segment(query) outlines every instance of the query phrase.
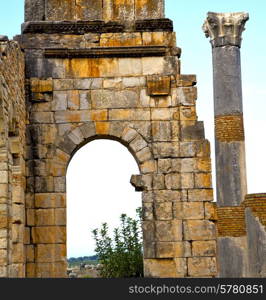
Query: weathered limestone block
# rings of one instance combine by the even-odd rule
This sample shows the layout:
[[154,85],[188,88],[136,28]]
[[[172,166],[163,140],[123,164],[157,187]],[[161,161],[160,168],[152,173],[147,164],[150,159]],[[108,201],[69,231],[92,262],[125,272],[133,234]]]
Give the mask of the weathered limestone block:
[[204,207],[203,202],[176,202],[173,207],[174,215],[176,219],[185,220],[189,220],[196,219],[194,220],[204,219]]
[[175,157],[179,157],[180,153],[180,147],[179,143],[175,142],[174,143],[166,142],[161,142],[159,143],[154,143],[153,146],[154,157],[157,158],[170,157],[174,158]]
[[25,22],[30,21],[40,21],[44,20],[45,14],[45,0],[26,0],[25,3]]
[[175,259],[148,259],[144,260],[144,267],[145,273],[147,277],[164,278],[172,278],[183,277],[187,274],[187,270],[186,259],[184,258],[177,258]]
[[193,190],[188,190],[188,200],[191,201],[213,201],[213,190],[211,189],[191,189]]
[[194,257],[192,258],[188,258],[188,275],[192,277],[216,276],[217,272],[216,263],[216,258],[214,257]]
[[33,277],[42,278],[62,278],[66,277],[66,262],[57,262],[53,263],[37,263],[35,269],[34,274],[36,275]]
[[170,201],[173,202],[177,201],[181,201],[181,193],[180,191],[164,190],[156,190],[158,191],[150,192],[145,192],[142,194],[142,198],[144,202],[151,202],[155,201],[158,202],[166,202]]
[[27,245],[26,248],[26,262],[34,262],[35,254],[34,250],[34,246],[32,245]]
[[212,188],[212,180],[211,173],[198,173],[196,174],[195,175],[195,187],[198,188]]
[[172,136],[171,125],[171,123],[170,122],[160,121],[155,121],[157,122],[152,122],[152,132],[153,140],[157,142],[170,141]]
[[[173,103],[176,105],[189,106],[194,106],[197,98],[197,88],[195,87],[180,87],[176,89],[177,97],[174,99],[177,100]],[[179,76],[178,74],[177,76]]]
[[167,120],[171,120],[172,118],[171,110],[166,108],[156,108],[151,110],[151,116],[152,120],[159,121]]
[[46,20],[55,20],[59,21],[68,20],[75,20],[75,1],[73,0],[46,0],[45,15]]
[[213,222],[206,220],[186,220],[188,221],[184,221],[184,234],[185,240],[212,240],[216,238],[216,230],[215,225]]
[[33,227],[32,229],[32,233],[33,243],[36,244],[42,244],[61,243],[65,243],[66,239],[66,228],[63,226],[51,226],[47,227]]
[[213,241],[196,241],[192,242],[192,252],[193,256],[209,256],[207,257],[214,256],[215,258],[216,254],[216,242],[215,240]]
[[164,0],[135,0],[135,9],[136,19],[149,19],[164,18]]
[[105,33],[101,34],[100,41],[100,46],[103,47],[108,47],[135,46],[142,46],[142,37],[140,32],[124,32],[122,33]]
[[172,202],[158,202],[153,206],[155,206],[154,208],[156,219],[157,220],[171,220],[173,219]]
[[112,0],[113,4],[113,15],[112,20],[116,20],[131,21],[134,19],[134,0]]
[[181,180],[181,175],[178,173],[170,173],[172,174],[168,174],[165,176],[165,180],[166,188],[168,189],[177,190],[181,188],[182,187]]
[[153,96],[162,96],[168,95],[170,94],[171,80],[170,76],[157,76],[153,75],[155,76],[148,76],[147,79],[147,89],[148,95]]
[[18,244],[13,244],[12,255],[12,263],[24,263],[26,259],[25,258],[24,248],[24,244],[20,243],[16,243]]
[[181,241],[183,236],[182,221],[180,220],[174,220],[172,221],[156,221],[155,224],[156,231],[155,229],[156,236],[156,240],[161,241],[170,242],[177,241]]
[[216,221],[218,220],[217,211],[217,204],[215,203],[209,202],[205,202],[204,206],[205,210],[205,219],[213,220]]
[[96,0],[98,1],[92,0],[75,0],[75,19],[80,20],[98,20],[102,19],[103,15],[103,5],[102,0]]
[[54,209],[39,209],[35,211],[35,213],[36,225],[39,226],[51,225],[55,225],[54,216]]
[[142,217],[144,221],[152,221],[154,218],[153,207],[153,203],[148,202],[144,202],[142,205]]
[[36,261],[40,263],[57,262],[64,261],[66,256],[66,246],[62,244],[38,244],[36,248]]

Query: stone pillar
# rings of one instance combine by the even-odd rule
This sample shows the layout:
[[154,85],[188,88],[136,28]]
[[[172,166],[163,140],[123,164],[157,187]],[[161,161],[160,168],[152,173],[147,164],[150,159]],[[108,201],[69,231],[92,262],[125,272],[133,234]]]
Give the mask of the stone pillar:
[[[246,174],[244,133],[242,98],[241,71],[240,53],[241,37],[245,24],[249,17],[247,13],[215,13],[209,12],[203,27],[206,37],[210,37],[212,47],[213,59],[214,108],[215,114],[215,141],[216,163],[216,177],[217,199],[218,213],[220,208],[239,206],[247,193]],[[245,264],[245,247],[246,239],[241,230],[234,234],[223,236],[218,238],[218,244],[220,263],[220,277],[240,277],[245,276],[246,269]],[[236,255],[234,262],[238,262],[233,264],[230,259],[232,253]],[[223,218],[222,213],[219,218]]]

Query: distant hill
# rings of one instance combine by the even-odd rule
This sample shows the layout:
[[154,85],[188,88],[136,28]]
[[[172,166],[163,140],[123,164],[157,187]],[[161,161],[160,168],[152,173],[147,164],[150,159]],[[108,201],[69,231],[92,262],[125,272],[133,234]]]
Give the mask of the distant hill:
[[93,256],[74,257],[72,257],[68,259],[67,260],[68,263],[70,267],[71,267],[82,264],[82,263],[89,264],[97,264],[98,262],[98,257],[97,255],[93,255]]

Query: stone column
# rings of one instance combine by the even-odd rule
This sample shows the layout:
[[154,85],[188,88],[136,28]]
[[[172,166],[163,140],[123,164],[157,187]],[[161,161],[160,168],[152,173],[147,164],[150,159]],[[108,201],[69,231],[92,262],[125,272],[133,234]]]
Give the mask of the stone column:
[[[247,191],[246,174],[245,151],[242,98],[241,69],[240,55],[241,37],[245,24],[249,17],[247,13],[217,13],[209,12],[203,27],[206,37],[210,37],[210,41],[212,46],[213,62],[214,107],[215,119],[216,182],[218,214],[222,221],[223,215],[219,213],[219,206],[223,212],[225,207],[235,207],[240,205],[244,200]],[[246,258],[245,247],[246,239],[244,230],[238,230],[235,233],[230,230],[223,230],[226,234],[218,237],[218,246],[220,265],[220,277],[241,277],[245,276],[246,268]],[[233,263],[231,258],[235,255]],[[231,232],[230,237],[227,232]],[[232,219],[233,224],[236,221]],[[218,221],[218,230],[219,228],[219,219]]]

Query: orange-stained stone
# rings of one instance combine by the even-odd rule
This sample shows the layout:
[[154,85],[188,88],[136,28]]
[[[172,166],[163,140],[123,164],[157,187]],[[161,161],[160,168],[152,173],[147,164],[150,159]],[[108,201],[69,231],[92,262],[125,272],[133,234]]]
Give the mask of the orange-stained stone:
[[96,122],[96,134],[104,135],[108,135],[109,133],[109,129],[110,125],[109,122]]
[[103,121],[107,120],[108,115],[107,110],[94,110],[96,111],[91,111],[91,120],[94,121]]

